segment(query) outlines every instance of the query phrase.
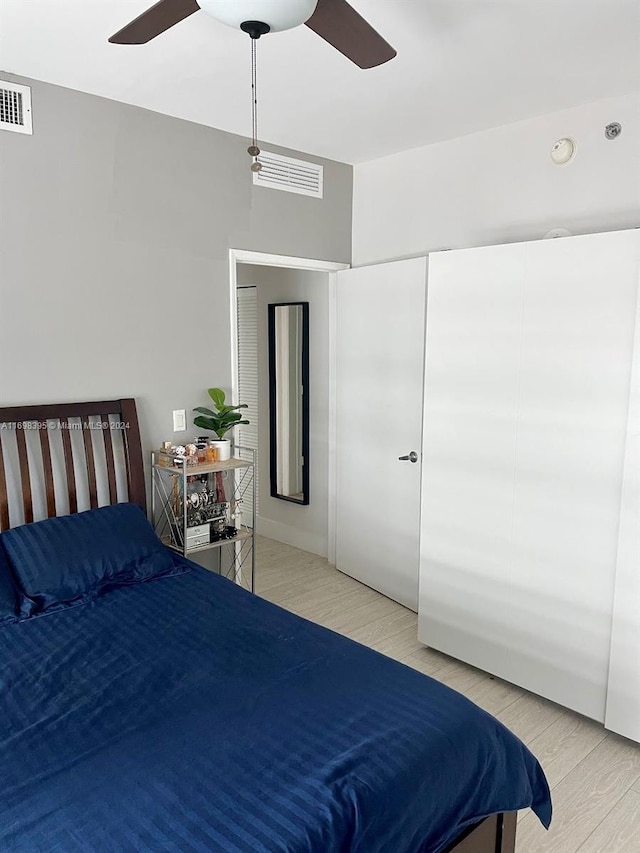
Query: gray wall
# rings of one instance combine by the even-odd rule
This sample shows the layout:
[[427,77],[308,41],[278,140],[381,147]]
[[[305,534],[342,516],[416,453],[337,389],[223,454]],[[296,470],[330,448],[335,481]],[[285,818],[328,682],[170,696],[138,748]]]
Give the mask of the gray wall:
[[229,247],[349,263],[351,256],[352,167],[312,157],[325,166],[323,200],[253,186],[244,138],[113,101],[4,73],[2,77],[32,86],[34,136],[0,132],[0,405],[136,396],[145,448],[192,433],[172,434],[172,409],[185,408],[191,424],[190,408],[207,403],[207,387],[230,387],[230,324],[228,254]]
[[[259,422],[258,457],[259,475],[259,513],[257,531],[273,539],[286,542],[310,552],[326,556],[328,547],[328,445],[329,409],[329,275],[325,273],[243,264],[238,264],[238,286],[253,285],[257,286],[258,336],[258,400]],[[275,302],[290,302],[309,301],[309,409],[310,443],[309,452],[310,502],[307,507],[270,497],[268,333],[268,304]]]

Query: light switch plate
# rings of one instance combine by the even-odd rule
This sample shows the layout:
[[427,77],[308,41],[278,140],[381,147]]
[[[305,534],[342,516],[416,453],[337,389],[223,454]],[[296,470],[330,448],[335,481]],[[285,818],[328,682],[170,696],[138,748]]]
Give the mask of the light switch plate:
[[182,431],[186,431],[186,412],[183,408],[183,410],[173,410],[173,426],[174,432]]

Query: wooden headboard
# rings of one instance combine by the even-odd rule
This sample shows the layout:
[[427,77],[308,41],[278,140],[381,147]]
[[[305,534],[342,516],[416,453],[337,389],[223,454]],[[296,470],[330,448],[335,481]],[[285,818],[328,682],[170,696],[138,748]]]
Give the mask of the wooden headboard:
[[[107,401],[0,407],[0,530],[36,520],[40,517],[62,515],[127,500],[138,504],[146,511],[146,495],[142,453],[136,407],[134,398]],[[34,504],[39,502],[43,510],[34,516]]]

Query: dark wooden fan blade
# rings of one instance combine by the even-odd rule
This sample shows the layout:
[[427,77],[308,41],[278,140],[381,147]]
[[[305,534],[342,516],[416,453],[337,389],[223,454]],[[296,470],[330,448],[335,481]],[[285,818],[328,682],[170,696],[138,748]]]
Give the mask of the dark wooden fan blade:
[[396,56],[396,51],[344,0],[319,0],[315,12],[305,24],[362,69],[374,67],[383,64]]
[[120,44],[141,44],[146,43],[167,30],[200,9],[199,5],[193,0],[161,0],[148,9],[107,40],[111,43]]

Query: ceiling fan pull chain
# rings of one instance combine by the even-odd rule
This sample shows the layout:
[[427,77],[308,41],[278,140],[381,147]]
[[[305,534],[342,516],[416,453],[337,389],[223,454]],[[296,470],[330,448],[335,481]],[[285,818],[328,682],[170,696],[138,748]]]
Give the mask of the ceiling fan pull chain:
[[250,168],[254,172],[261,171],[262,165],[257,158],[260,152],[257,142],[257,81],[256,38],[251,38],[252,91],[252,145],[247,149],[249,154],[255,159]]

